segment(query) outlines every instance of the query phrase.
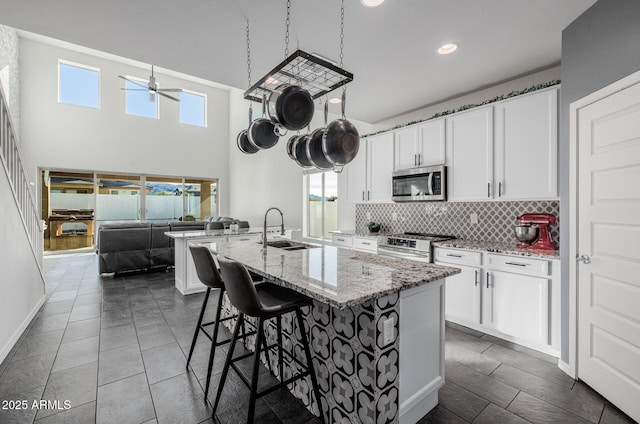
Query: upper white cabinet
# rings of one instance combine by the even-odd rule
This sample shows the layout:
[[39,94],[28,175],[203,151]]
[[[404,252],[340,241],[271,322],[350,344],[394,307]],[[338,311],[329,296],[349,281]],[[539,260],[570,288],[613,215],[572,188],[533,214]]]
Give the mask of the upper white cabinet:
[[492,194],[493,164],[493,106],[487,106],[454,115],[446,119],[446,161],[448,168],[448,200],[474,200],[491,198]]
[[442,119],[432,120],[419,124],[400,129],[395,131],[395,170],[405,169],[420,166],[440,165],[445,163],[445,118]]
[[557,198],[557,147],[558,143],[557,126],[557,116],[558,88],[552,88],[502,101],[490,106],[475,109],[448,117],[446,133],[448,176],[448,199],[453,200],[476,200],[499,199],[505,200],[526,199],[548,199]]
[[497,186],[497,199],[539,199],[556,198],[558,194],[557,169],[557,151],[558,89],[551,89],[522,96],[498,103],[495,107],[495,178]]
[[346,166],[347,178],[347,200],[351,202],[390,202],[392,194],[392,184],[391,179],[393,170],[394,136],[393,132],[373,136],[361,141],[359,153],[353,161]]

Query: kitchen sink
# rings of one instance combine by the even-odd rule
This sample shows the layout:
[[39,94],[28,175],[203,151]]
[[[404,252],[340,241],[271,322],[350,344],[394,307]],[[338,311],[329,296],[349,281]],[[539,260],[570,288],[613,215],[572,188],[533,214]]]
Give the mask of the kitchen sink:
[[280,248],[284,250],[290,251],[303,250],[322,247],[318,245],[314,245],[303,243],[290,241],[278,240],[276,241],[268,241],[267,244],[270,247]]

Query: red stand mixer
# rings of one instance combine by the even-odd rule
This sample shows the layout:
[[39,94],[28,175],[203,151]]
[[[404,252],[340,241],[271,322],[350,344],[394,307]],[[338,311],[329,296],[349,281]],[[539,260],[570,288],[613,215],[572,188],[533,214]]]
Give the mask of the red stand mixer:
[[517,248],[553,251],[558,249],[557,245],[553,242],[548,226],[557,224],[555,215],[543,213],[528,213],[517,217],[518,223],[515,228],[516,238],[521,242],[517,244]]

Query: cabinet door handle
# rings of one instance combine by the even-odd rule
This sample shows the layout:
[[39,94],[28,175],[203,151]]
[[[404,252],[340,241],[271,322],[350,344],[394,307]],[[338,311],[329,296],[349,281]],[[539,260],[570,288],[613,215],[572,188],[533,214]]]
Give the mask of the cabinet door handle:
[[489,277],[490,275],[488,271],[486,274],[486,287],[488,290],[489,286]]
[[367,190],[367,200],[370,200],[370,192],[371,191]]
[[518,263],[514,262],[505,262],[506,265],[512,265],[516,266],[525,267],[529,266],[529,264]]
[[346,239],[338,238],[335,240],[339,241],[344,242],[345,240]]
[[364,191],[362,191],[362,199],[364,202],[365,198]]
[[499,196],[500,198],[502,194],[501,191],[502,193],[501,187],[502,189],[502,182],[499,182]]
[[422,164],[421,163],[421,155],[422,154],[418,153],[418,165]]
[[371,243],[369,242],[361,242],[361,244],[366,245],[371,245]]
[[414,154],[414,166],[417,166],[417,154]]
[[476,286],[478,286],[478,270],[476,270],[474,271],[475,275],[474,279],[475,285]]
[[487,197],[490,198],[490,189],[491,183],[487,183]]
[[464,256],[462,255],[452,254],[449,253],[445,255],[449,257],[461,258]]

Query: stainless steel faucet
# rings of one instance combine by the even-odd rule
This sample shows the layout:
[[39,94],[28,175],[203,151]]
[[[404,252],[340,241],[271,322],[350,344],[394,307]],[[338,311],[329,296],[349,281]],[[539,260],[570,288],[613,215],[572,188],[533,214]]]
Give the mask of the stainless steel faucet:
[[282,211],[279,208],[275,207],[270,207],[265,213],[264,221],[263,234],[263,247],[266,248],[267,246],[267,216],[270,210],[276,210],[280,213],[281,217],[281,235],[285,235],[284,223],[284,219]]

